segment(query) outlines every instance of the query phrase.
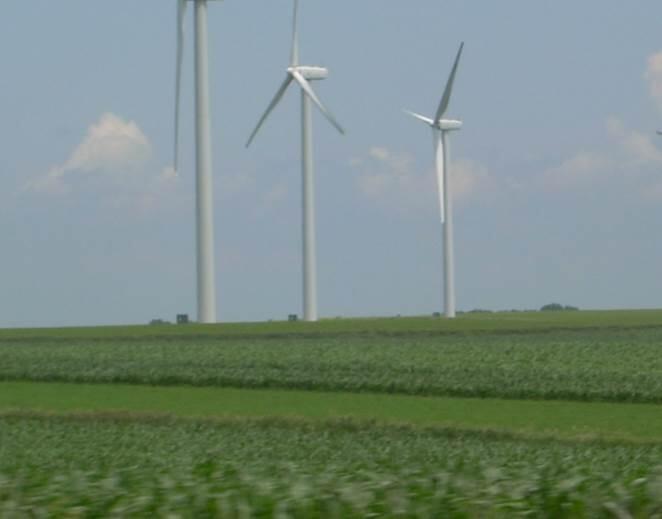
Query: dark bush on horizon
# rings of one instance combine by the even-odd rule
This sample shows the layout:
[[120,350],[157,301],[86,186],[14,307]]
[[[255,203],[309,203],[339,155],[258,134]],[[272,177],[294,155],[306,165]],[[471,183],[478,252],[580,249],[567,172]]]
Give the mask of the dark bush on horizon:
[[579,308],[572,306],[565,306],[558,303],[552,303],[542,306],[540,310],[541,311],[577,311],[580,309]]

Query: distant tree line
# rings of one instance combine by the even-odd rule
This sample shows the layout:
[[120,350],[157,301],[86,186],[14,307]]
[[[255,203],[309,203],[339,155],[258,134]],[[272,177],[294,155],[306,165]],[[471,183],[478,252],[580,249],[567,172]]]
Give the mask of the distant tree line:
[[[458,314],[478,314],[501,313],[535,312],[538,310],[533,309],[528,309],[522,310],[518,309],[506,310],[499,310],[495,311],[487,309],[476,308],[468,311],[459,311]],[[545,305],[539,309],[540,312],[555,311],[579,311],[578,307],[556,303],[551,303]],[[441,315],[435,312],[434,316],[438,317]]]
[[539,310],[542,311],[577,311],[580,309],[579,308],[572,306],[565,305],[567,306],[565,306],[558,303],[552,303],[545,305]]

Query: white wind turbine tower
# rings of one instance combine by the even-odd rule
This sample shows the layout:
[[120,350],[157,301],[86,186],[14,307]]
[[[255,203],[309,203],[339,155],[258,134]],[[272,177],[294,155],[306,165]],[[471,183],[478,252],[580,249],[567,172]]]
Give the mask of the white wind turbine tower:
[[427,124],[432,128],[435,144],[435,158],[443,234],[444,250],[444,281],[445,317],[450,318],[456,318],[455,299],[454,258],[452,199],[452,179],[450,173],[450,155],[448,133],[462,129],[462,121],[444,118],[449,104],[457,71],[464,45],[462,42],[434,120],[412,112],[406,112],[417,119]]
[[187,2],[194,1],[195,49],[195,102],[196,124],[196,217],[197,267],[197,291],[198,321],[202,323],[216,323],[216,305],[214,251],[212,168],[208,50],[207,4],[209,0],[178,0],[177,27],[177,45],[174,167],[176,171],[179,166],[179,123],[183,56]]
[[290,65],[287,69],[287,76],[255,128],[248,141],[246,147],[250,146],[262,126],[270,114],[280,101],[292,82],[296,82],[301,89],[302,129],[302,195],[303,225],[302,229],[303,239],[303,308],[305,321],[318,321],[317,298],[316,248],[315,217],[313,153],[312,136],[312,113],[311,103],[315,104],[328,120],[340,133],[344,135],[344,130],[321,102],[308,81],[327,79],[329,72],[324,67],[299,65],[298,33],[298,0],[294,0],[293,38]]

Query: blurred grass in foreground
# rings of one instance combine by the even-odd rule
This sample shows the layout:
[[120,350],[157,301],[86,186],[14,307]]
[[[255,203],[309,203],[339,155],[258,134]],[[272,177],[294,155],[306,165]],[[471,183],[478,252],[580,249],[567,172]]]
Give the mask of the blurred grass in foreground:
[[0,516],[58,516],[75,517],[175,515],[186,517],[292,516],[297,517],[365,517],[371,515],[421,517],[511,517],[518,514],[545,517],[651,517],[662,511],[662,446],[519,439],[493,433],[358,424],[347,421],[312,423],[285,420],[208,422],[156,419],[137,421],[127,417],[53,417],[0,415]]

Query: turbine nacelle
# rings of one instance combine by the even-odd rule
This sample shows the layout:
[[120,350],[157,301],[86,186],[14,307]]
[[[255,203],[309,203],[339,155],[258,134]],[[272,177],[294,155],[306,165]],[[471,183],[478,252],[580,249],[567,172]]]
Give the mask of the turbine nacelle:
[[457,131],[461,129],[463,125],[462,121],[456,120],[449,120],[443,119],[438,121],[434,128],[444,131]]
[[287,90],[292,83],[296,84],[301,88],[303,92],[319,109],[331,124],[342,134],[344,134],[344,130],[333,116],[322,103],[310,85],[310,81],[315,80],[322,80],[328,77],[329,73],[328,69],[322,67],[310,66],[301,66],[295,65],[287,68],[287,76],[263,115],[246,143],[246,147],[249,147],[262,126],[270,114],[280,101]]
[[299,72],[303,78],[310,81],[317,80],[323,80],[329,77],[329,71],[327,68],[315,66],[296,66],[294,67],[290,67],[286,70],[291,74],[295,71]]
[[432,118],[426,117],[420,114],[413,112],[405,110],[405,113],[422,122],[434,129],[442,131],[456,131],[461,129],[463,125],[462,121],[449,119],[442,119],[435,122]]
[[327,68],[316,66],[305,66],[299,64],[298,25],[298,10],[299,0],[294,0],[292,48],[290,65],[286,70],[287,74],[285,79],[250,136],[245,147],[249,147],[262,126],[273,110],[278,104],[291,84],[295,83],[300,87],[303,93],[322,113],[331,124],[342,134],[344,134],[344,130],[320,100],[310,84],[311,81],[318,80],[324,80],[329,76],[329,72]]

